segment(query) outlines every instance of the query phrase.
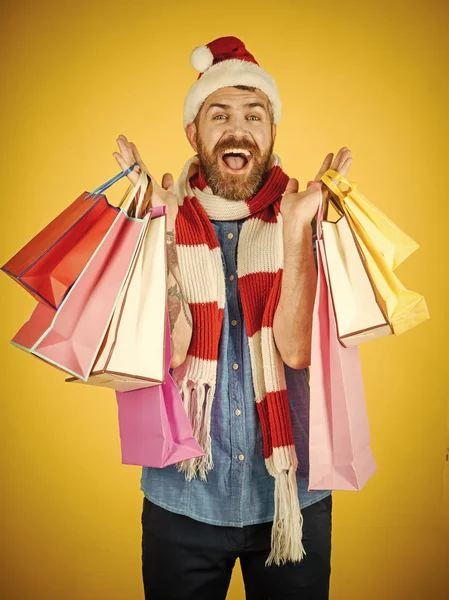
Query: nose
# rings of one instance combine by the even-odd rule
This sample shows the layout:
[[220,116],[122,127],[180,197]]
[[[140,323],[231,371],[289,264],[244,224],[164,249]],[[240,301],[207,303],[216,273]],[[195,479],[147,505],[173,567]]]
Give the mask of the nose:
[[227,134],[232,136],[236,138],[242,138],[251,139],[248,129],[248,123],[244,115],[234,114],[228,120],[228,129]]

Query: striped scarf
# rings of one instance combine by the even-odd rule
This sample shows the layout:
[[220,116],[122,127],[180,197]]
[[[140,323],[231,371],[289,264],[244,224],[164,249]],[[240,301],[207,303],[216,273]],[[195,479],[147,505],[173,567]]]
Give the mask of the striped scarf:
[[185,295],[192,314],[193,328],[192,338],[186,360],[173,370],[173,377],[177,384],[196,439],[205,452],[205,456],[177,463],[177,469],[184,473],[188,481],[199,475],[204,481],[208,471],[213,468],[210,430],[211,410],[215,392],[219,342],[225,307],[225,280],[219,243],[210,220],[228,221],[244,219],[238,244],[237,264],[238,284],[249,345],[255,400],[263,436],[263,453],[267,470],[275,480],[274,517],[271,538],[271,550],[266,565],[283,563],[287,561],[300,561],[305,553],[302,543],[302,517],[299,505],[296,476],[298,462],[294,444],[283,362],[275,344],[273,333],[273,321],[281,290],[283,254],[282,217],[280,213],[280,203],[289,179],[282,169],[279,157],[273,153],[268,175],[262,188],[248,201],[234,201],[215,196],[202,175],[197,155],[187,162],[175,187],[179,208],[176,220],[176,241],[179,264]]

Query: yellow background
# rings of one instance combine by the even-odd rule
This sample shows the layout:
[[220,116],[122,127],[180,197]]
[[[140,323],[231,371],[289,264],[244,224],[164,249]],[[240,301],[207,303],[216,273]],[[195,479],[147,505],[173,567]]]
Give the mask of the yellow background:
[[[191,49],[226,34],[241,37],[263,67],[275,78],[284,105],[275,148],[287,173],[298,178],[302,187],[315,175],[326,153],[347,144],[355,158],[349,177],[357,182],[360,190],[421,244],[421,248],[397,271],[404,283],[426,296],[432,319],[401,337],[383,339],[361,347],[372,440],[379,471],[360,493],[335,492],[331,592],[332,600],[440,600],[449,597],[449,468],[445,453],[449,443],[447,368],[448,195],[446,186],[448,129],[447,38],[448,9],[443,2],[389,1],[366,3],[342,1],[210,2],[99,2],[83,0],[64,2],[10,0],[1,4],[1,138],[3,177],[0,259],[1,265],[82,191],[92,189],[119,171],[113,155],[120,132],[136,143],[151,172],[159,178],[168,170],[176,176],[191,153],[182,128],[183,99],[197,75],[188,63]],[[2,381],[0,425],[1,449],[1,597],[10,600],[130,600],[143,598],[140,558],[140,468],[121,465],[115,397],[111,391],[70,387],[60,372],[9,345],[9,341],[31,312],[34,300],[3,274],[0,279],[2,303],[0,348]],[[228,597],[237,600],[245,596],[237,562]],[[116,201],[127,186],[123,181],[114,187],[109,199]]]

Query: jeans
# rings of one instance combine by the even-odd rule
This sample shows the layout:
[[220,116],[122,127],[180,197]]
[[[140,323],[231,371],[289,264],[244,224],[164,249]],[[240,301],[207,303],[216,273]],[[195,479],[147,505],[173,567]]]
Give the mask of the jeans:
[[242,528],[210,525],[164,509],[144,498],[142,516],[142,572],[146,600],[225,600],[235,562],[239,556],[247,600],[328,600],[331,566],[332,494],[303,509],[303,543],[306,555],[301,562],[265,567],[265,561],[270,551],[272,522],[246,526]]

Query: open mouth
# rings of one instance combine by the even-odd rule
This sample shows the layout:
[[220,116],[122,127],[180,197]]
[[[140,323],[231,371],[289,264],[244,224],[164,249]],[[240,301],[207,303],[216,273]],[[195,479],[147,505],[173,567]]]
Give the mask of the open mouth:
[[221,157],[224,163],[228,170],[234,173],[240,173],[244,172],[247,168],[252,159],[252,155],[250,151],[243,149],[234,148],[224,152]]

